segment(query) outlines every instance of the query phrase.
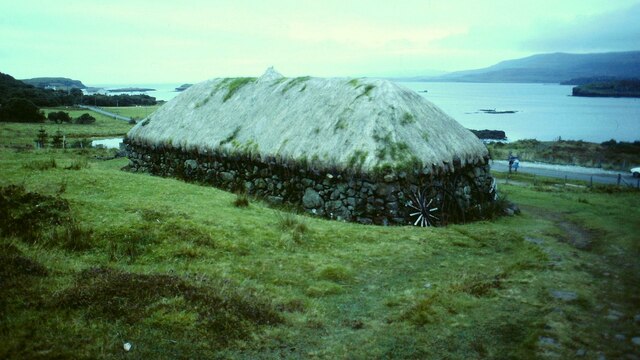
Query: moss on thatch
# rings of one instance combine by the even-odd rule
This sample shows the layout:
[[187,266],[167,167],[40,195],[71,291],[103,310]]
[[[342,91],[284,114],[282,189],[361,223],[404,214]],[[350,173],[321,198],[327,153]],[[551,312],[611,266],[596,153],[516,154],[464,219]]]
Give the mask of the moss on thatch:
[[474,135],[417,93],[386,80],[362,78],[358,79],[302,77],[287,79],[270,69],[260,78],[213,79],[194,85],[166,104],[153,114],[153,122],[136,125],[127,136],[134,143],[153,146],[169,143],[184,150],[204,152],[234,152],[244,148],[243,144],[251,143],[252,149],[260,149],[259,156],[324,162],[345,167],[357,164],[364,171],[385,168],[411,167],[429,169],[445,168],[459,158],[463,165],[483,162],[487,154],[486,148]]

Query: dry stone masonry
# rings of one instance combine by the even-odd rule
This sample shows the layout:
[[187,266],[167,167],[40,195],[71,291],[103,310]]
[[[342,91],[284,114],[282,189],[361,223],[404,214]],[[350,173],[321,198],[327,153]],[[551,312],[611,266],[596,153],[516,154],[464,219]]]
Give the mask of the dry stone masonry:
[[488,158],[484,164],[462,166],[458,163],[451,174],[442,173],[418,174],[414,171],[392,171],[385,174],[371,174],[352,172],[347,169],[321,170],[291,162],[282,162],[274,158],[264,161],[255,156],[219,153],[201,154],[196,151],[185,152],[172,148],[143,146],[127,140],[126,145],[130,160],[129,171],[148,172],[155,175],[180,178],[189,181],[203,183],[233,192],[245,192],[276,205],[285,204],[294,206],[311,214],[332,219],[379,225],[405,225],[414,223],[418,216],[409,216],[416,211],[409,206],[418,190],[434,187],[453,186],[448,192],[453,203],[448,207],[452,214],[444,214],[440,211],[436,212],[439,217],[461,215],[451,221],[462,221],[465,216],[472,218],[481,207],[492,200],[491,185],[493,180],[489,171]]

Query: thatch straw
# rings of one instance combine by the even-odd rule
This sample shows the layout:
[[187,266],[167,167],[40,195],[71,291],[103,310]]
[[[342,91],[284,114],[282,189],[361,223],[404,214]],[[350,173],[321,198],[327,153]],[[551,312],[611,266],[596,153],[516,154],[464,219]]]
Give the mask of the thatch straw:
[[132,142],[152,146],[168,146],[203,152],[220,151],[250,152],[265,157],[273,156],[335,166],[356,167],[365,171],[387,166],[396,167],[406,166],[444,169],[458,157],[463,164],[482,162],[487,154],[486,147],[470,132],[434,105],[416,93],[389,81],[376,79],[320,78],[285,78],[271,69],[260,78],[213,79],[194,85],[170,101],[132,129],[128,135]]

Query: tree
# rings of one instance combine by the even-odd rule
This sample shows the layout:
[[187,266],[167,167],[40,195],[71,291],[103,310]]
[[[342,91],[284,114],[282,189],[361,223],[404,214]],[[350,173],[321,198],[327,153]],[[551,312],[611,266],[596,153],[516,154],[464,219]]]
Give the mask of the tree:
[[59,130],[57,130],[55,134],[55,135],[52,136],[52,147],[55,148],[63,148],[64,146],[64,137],[61,131]]
[[63,111],[58,111],[56,112],[50,112],[47,117],[50,121],[52,121],[56,123],[60,123],[64,122],[68,123],[72,122],[72,119],[68,113]]
[[45,148],[47,143],[48,135],[45,129],[41,127],[39,131],[38,132],[37,137],[35,140],[36,144],[38,148]]
[[27,99],[21,98],[13,98],[0,105],[0,121],[13,122],[44,122],[45,118],[37,106]]
[[90,124],[95,123],[96,119],[94,117],[87,113],[85,113],[80,116],[81,117],[76,118],[75,123],[78,124]]
[[70,90],[70,94],[73,99],[73,103],[75,104],[79,104],[82,102],[83,94],[82,90],[78,88],[73,88]]
[[95,94],[91,95],[83,95],[83,103],[98,106],[119,106],[148,105],[156,105],[157,103],[156,98],[148,95],[143,94],[137,95],[129,95],[125,94],[121,95],[112,95]]

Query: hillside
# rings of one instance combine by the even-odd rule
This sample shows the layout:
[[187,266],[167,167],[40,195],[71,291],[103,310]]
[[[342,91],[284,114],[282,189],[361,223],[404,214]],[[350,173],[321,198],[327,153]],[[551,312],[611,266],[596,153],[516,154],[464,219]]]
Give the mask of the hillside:
[[17,98],[26,99],[38,106],[50,106],[71,105],[74,103],[74,99],[73,95],[69,94],[65,91],[59,90],[55,91],[50,89],[43,89],[32,86],[14,78],[8,74],[0,73],[0,104],[3,104],[12,98]]
[[577,86],[572,89],[573,96],[592,97],[640,97],[640,80],[633,80],[619,80],[600,82],[591,83]]
[[406,80],[419,81],[475,82],[502,82],[525,83],[558,83],[578,78],[593,77],[602,77],[625,78],[640,77],[640,51],[626,52],[581,54],[556,53],[546,54],[540,54],[518,59],[504,61],[486,68],[455,72],[435,77],[419,77]]
[[21,81],[27,84],[32,85],[39,88],[52,88],[66,90],[74,88],[83,89],[87,87],[80,81],[62,77],[38,77],[40,78],[22,79]]

